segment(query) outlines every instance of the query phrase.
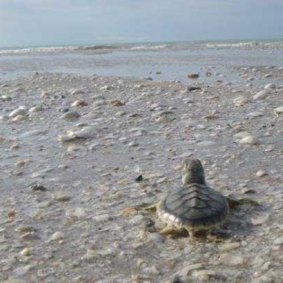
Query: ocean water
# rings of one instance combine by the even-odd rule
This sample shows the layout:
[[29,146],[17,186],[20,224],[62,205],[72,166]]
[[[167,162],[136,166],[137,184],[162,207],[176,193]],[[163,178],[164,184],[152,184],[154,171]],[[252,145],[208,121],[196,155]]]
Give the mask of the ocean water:
[[210,79],[204,78],[207,83],[214,79],[224,79],[228,82],[237,83],[239,79],[234,71],[236,67],[247,66],[283,66],[283,40],[264,40],[252,41],[246,40],[244,41],[211,41],[195,42],[151,43],[99,45],[71,46],[59,46],[12,48],[0,48],[0,80],[9,80],[21,76],[25,76],[35,72],[55,72],[72,73],[84,75],[127,76],[141,78],[150,77],[156,80],[176,80],[184,82],[188,82],[187,73],[199,73],[201,82],[205,71],[212,70],[218,76]]

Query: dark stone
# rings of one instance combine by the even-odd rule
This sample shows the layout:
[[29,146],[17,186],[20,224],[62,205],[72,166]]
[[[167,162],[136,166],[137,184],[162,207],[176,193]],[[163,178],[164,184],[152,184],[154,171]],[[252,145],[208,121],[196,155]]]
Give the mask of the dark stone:
[[199,78],[199,74],[195,73],[191,73],[193,74],[188,74],[188,78],[193,79],[198,79]]
[[69,112],[69,109],[67,108],[61,108],[60,107],[59,112],[65,113]]
[[143,177],[144,176],[140,175],[135,179],[136,182],[140,182],[143,181]]
[[31,191],[38,192],[42,192],[47,190],[46,187],[42,186],[44,185],[35,184],[33,185],[32,185],[29,187],[33,190]]
[[194,87],[192,86],[187,88],[188,91],[201,90],[201,88],[199,87]]
[[173,278],[172,283],[182,283],[182,281],[178,275],[177,275]]

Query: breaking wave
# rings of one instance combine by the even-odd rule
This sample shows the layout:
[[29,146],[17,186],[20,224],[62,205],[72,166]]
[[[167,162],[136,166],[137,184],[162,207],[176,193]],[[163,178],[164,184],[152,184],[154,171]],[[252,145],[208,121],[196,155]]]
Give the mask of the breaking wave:
[[281,40],[277,40],[279,41],[253,41],[225,42],[226,41],[220,42],[209,42],[201,44],[205,47],[210,48],[257,48],[255,47],[264,48],[282,48],[283,46],[283,41]]
[[158,43],[126,44],[102,45],[91,45],[69,46],[59,46],[37,47],[13,48],[0,48],[0,56],[19,55],[44,55],[77,53],[86,54],[97,54],[110,53],[116,51],[146,51],[165,51],[169,50],[171,51],[201,49],[225,49],[264,48],[274,48],[279,49],[283,48],[283,40],[264,40],[262,41],[206,41],[186,42]]
[[98,45],[89,46],[91,45],[86,45],[84,46],[61,46],[39,47],[17,48],[0,48],[0,55],[27,55],[32,54],[30,55],[39,54],[56,54],[69,53],[73,53],[82,51],[89,52],[98,52],[96,53],[105,52],[110,52],[116,49],[116,46]]
[[131,47],[130,50],[137,51],[156,51],[165,49],[169,48],[169,45],[165,44],[160,44],[162,45],[140,45]]

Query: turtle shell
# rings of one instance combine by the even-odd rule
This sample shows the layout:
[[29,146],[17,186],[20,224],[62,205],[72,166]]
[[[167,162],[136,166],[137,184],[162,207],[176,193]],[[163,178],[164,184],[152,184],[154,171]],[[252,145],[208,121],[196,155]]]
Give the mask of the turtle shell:
[[221,223],[226,218],[228,211],[228,205],[225,197],[221,194],[210,188],[205,185],[197,184],[190,184],[168,194],[160,203],[158,210],[158,214],[161,219],[168,224],[172,224],[178,227],[183,227],[201,229],[205,229]]

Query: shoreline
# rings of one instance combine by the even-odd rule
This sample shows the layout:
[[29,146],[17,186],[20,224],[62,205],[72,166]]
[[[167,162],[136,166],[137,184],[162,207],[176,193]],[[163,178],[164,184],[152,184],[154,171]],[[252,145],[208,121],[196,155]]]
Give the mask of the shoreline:
[[[161,81],[180,81],[185,84],[203,83],[209,85],[214,85],[219,81],[229,84],[243,86],[248,84],[257,87],[262,87],[269,82],[268,78],[263,76],[273,72],[272,68],[278,69],[275,73],[279,74],[283,67],[283,58],[282,54],[283,48],[279,48],[261,49],[255,46],[244,48],[237,47],[233,48],[197,48],[189,49],[181,43],[177,43],[172,46],[161,45],[135,46],[136,50],[125,49],[121,48],[113,52],[105,51],[105,49],[94,50],[83,50],[69,54],[66,50],[62,50],[58,53],[54,52],[48,53],[41,52],[35,53],[31,52],[24,55],[18,54],[0,56],[0,81],[6,81],[17,78],[20,76],[30,76],[35,73],[57,73],[76,74],[86,76],[91,76],[95,74],[100,76],[133,77],[142,79],[150,77],[154,80]],[[200,78],[196,81],[188,80],[187,75],[191,73],[198,73]],[[281,76],[278,76],[273,82],[280,85]],[[247,71],[243,70],[247,67]]]

